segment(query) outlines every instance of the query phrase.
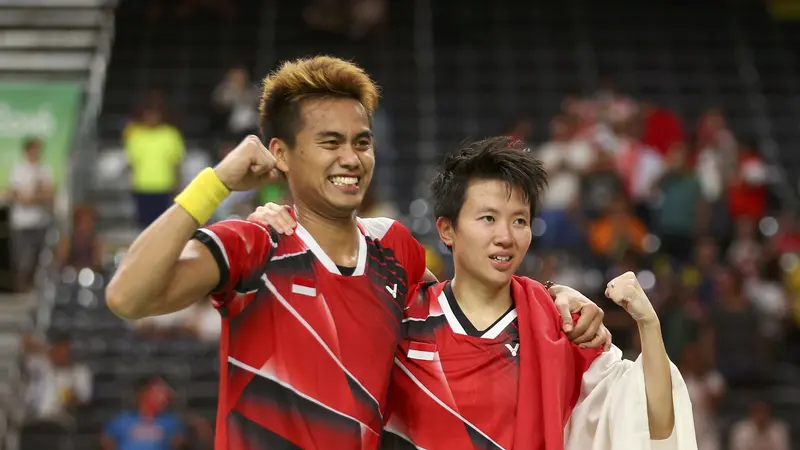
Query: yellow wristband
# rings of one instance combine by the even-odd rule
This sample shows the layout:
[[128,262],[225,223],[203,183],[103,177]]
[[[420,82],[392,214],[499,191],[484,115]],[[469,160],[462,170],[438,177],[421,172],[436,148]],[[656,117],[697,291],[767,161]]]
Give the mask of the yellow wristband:
[[205,224],[211,217],[218,206],[226,199],[230,192],[218,177],[212,168],[206,168],[194,178],[192,182],[175,198],[175,202],[185,210],[201,225]]

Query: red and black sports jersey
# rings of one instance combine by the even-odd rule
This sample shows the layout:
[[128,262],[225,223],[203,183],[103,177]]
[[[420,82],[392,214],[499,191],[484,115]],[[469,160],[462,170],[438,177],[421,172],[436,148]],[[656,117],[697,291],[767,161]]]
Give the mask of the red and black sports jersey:
[[198,230],[196,238],[210,249],[220,267],[220,283],[212,295],[212,302],[222,315],[223,325],[220,348],[221,372],[217,426],[216,449],[247,450],[270,449],[376,449],[383,420],[384,406],[408,288],[420,280],[425,270],[425,253],[406,228],[391,219],[359,219],[360,241],[358,261],[350,276],[345,276],[304,228],[299,225],[294,235],[280,236],[268,227],[248,221],[229,220]]
[[403,320],[403,337],[397,351],[387,410],[387,421],[382,439],[381,449],[403,450],[420,448],[433,449],[510,449],[514,438],[519,368],[519,337],[516,311],[513,307],[483,332],[476,330],[459,308],[448,282],[441,290],[427,283],[412,290],[406,316]]

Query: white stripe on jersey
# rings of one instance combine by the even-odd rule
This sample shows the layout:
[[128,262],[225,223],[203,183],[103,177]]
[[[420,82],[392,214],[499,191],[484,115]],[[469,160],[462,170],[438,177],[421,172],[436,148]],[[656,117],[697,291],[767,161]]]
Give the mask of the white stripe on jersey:
[[306,286],[295,284],[291,284],[291,291],[293,294],[297,294],[312,297],[316,297],[317,293],[315,287]]
[[220,238],[212,231],[208,229],[204,228],[199,228],[198,230],[212,239],[212,240],[216,245],[220,251],[223,257],[226,267],[230,270],[230,264],[227,252]]
[[489,329],[485,331],[481,338],[493,339],[497,338],[501,332],[507,328],[517,317],[516,309],[511,309],[513,310],[507,312],[496,324]]
[[236,222],[241,222],[256,226],[264,232],[265,232],[272,247],[277,249],[278,245],[277,242],[273,241],[271,232],[269,227],[261,223],[253,221],[238,219],[227,219],[227,221]]
[[412,382],[416,385],[427,395],[444,409],[456,417],[479,434],[499,448],[499,449],[504,450],[502,446],[499,445],[477,427],[451,408],[434,394],[418,379],[413,375],[411,371],[407,369],[399,359],[395,358],[394,360],[396,365],[410,378]]
[[358,217],[357,219],[367,233],[367,235],[375,239],[380,240],[384,237],[395,223],[394,219],[384,217],[370,218],[362,218]]
[[447,321],[451,328],[456,334],[467,335],[466,331],[464,329],[461,324],[455,316],[449,304],[449,302],[445,293],[445,290],[442,290],[438,297],[438,301]]
[[280,304],[290,312],[309,332],[318,342],[325,351],[343,371],[351,379],[358,385],[375,404],[381,418],[383,418],[383,411],[381,411],[380,404],[375,398],[370,391],[366,389],[363,385],[344,365],[341,361],[332,351],[321,337],[313,328],[286,300],[268,278],[264,273],[261,278],[265,285],[273,294]]
[[380,435],[374,430],[357,419],[346,414],[332,407],[327,405],[316,399],[298,390],[290,384],[279,379],[272,373],[270,373],[262,369],[257,369],[233,358],[229,356],[227,361],[231,364],[254,374],[270,380],[293,392],[299,396],[332,412],[358,423],[375,435]]
[[402,319],[403,324],[404,323],[408,321],[424,322],[431,318],[435,317],[439,317],[444,314],[443,311],[442,313],[436,314],[429,314],[427,317],[423,318],[407,317]]
[[435,353],[434,352],[409,349],[407,355],[408,358],[429,361],[433,361],[435,357]]
[[270,258],[270,261],[282,260],[283,259],[292,257],[297,256],[299,256],[308,252],[308,249],[306,249],[301,251],[293,253],[288,253],[274,256]]

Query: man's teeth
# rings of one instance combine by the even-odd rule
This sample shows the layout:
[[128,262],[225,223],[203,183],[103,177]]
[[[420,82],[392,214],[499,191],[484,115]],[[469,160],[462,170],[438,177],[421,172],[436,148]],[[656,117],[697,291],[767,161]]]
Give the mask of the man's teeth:
[[356,177],[334,176],[329,178],[332,183],[336,185],[354,185],[358,184],[359,179]]
[[511,257],[509,256],[492,256],[491,259],[499,261],[510,261]]

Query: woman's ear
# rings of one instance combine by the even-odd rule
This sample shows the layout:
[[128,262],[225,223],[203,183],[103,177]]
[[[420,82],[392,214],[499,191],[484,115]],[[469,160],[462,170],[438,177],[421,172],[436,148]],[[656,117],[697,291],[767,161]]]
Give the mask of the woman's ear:
[[454,243],[454,237],[455,232],[454,227],[452,221],[444,217],[439,217],[436,222],[436,226],[441,240],[448,248],[452,247]]

